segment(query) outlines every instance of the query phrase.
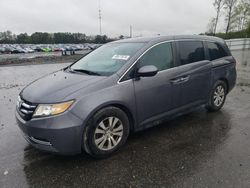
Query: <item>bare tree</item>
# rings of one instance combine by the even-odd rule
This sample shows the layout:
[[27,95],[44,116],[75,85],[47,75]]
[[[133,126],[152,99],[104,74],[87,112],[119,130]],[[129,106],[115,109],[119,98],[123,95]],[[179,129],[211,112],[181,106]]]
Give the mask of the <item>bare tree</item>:
[[216,18],[211,18],[207,26],[207,33],[210,34],[216,34],[214,33],[215,29]]
[[214,28],[213,33],[216,34],[217,27],[221,11],[222,7],[223,9],[224,4],[224,0],[215,0],[213,4],[216,10],[216,17],[214,21]]
[[235,8],[237,4],[238,0],[224,0],[225,5],[224,8],[226,13],[225,18],[225,20],[227,24],[226,29],[226,33],[228,33],[230,31],[232,22],[233,14]]

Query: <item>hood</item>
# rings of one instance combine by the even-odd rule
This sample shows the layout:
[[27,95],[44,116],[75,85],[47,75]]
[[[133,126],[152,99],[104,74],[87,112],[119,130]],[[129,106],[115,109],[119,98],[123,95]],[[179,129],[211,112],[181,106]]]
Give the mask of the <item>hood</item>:
[[106,78],[106,77],[81,74],[75,73],[71,73],[60,70],[60,71],[50,74],[35,81],[30,84],[26,87],[25,87],[21,93],[21,97],[25,100],[26,100],[32,103],[53,103],[62,102],[67,95],[71,94],[75,91],[79,90],[80,89],[86,88],[95,83]]

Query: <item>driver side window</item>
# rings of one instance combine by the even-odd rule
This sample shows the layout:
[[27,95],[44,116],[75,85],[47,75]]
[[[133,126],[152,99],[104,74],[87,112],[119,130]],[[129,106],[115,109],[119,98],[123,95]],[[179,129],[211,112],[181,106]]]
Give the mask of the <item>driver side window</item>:
[[173,67],[173,59],[172,46],[170,42],[166,42],[158,45],[154,47],[145,53],[140,59],[138,63],[137,68],[140,68],[147,65],[153,65],[157,67],[159,71],[165,70]]
[[152,48],[143,55],[137,62],[127,73],[121,80],[121,82],[131,79],[135,77],[135,72],[140,68],[147,65],[153,65],[157,67],[159,71],[165,70],[173,67],[174,66],[174,62],[172,46],[171,42],[167,42],[165,43],[159,44],[156,46]]

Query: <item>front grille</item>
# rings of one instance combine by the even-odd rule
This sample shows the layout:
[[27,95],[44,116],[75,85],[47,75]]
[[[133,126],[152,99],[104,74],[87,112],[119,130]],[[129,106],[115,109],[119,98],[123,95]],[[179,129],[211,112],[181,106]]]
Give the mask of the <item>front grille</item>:
[[31,119],[35,110],[36,110],[37,105],[35,104],[33,104],[25,100],[20,97],[18,97],[17,104],[17,110],[19,114],[23,119],[27,121]]

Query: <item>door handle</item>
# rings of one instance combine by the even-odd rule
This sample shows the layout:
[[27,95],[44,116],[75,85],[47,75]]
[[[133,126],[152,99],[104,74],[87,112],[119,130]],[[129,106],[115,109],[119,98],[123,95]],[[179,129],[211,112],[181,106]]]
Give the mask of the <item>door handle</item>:
[[184,76],[180,78],[180,82],[183,82],[181,83],[186,82],[189,80],[190,76]]
[[189,76],[185,76],[177,78],[171,79],[170,82],[172,84],[178,84],[186,82],[189,80],[190,76],[188,75]]
[[175,79],[171,79],[170,82],[172,84],[177,84],[181,82],[181,78],[173,78]]

